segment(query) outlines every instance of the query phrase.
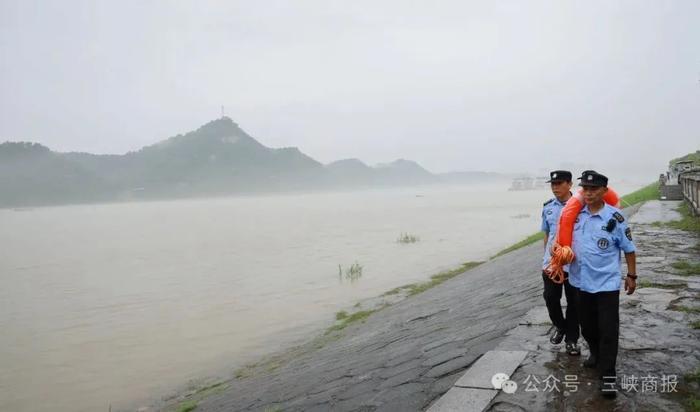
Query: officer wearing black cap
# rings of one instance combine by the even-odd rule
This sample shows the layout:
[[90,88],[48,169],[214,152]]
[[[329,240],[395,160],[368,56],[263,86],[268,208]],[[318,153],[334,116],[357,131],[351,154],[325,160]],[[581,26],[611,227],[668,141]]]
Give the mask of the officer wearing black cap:
[[626,275],[624,288],[627,294],[632,294],[636,287],[636,265],[635,248],[630,230],[620,210],[605,203],[602,198],[607,190],[608,177],[588,169],[580,177],[583,194],[584,205],[574,225],[572,248],[576,257],[570,266],[570,280],[578,286],[579,292],[578,311],[582,334],[590,347],[590,356],[584,363],[584,367],[597,368],[601,382],[600,388],[604,397],[616,397],[616,363],[619,335],[619,296],[621,284],[621,275],[620,252],[624,252],[629,273]]
[[[544,285],[544,291],[543,295],[550,318],[555,329],[550,338],[551,344],[560,344],[565,337],[565,345],[567,353],[574,356],[580,355],[580,348],[577,343],[579,336],[579,324],[576,307],[577,295],[576,287],[569,282],[568,275],[568,265],[564,266],[565,280],[563,284],[554,283],[544,271],[551,259],[550,249],[555,239],[560,213],[566,203],[571,197],[572,173],[566,170],[556,170],[551,172],[548,182],[555,197],[544,203],[542,213],[542,221],[541,230],[545,233],[544,242],[544,253],[542,265],[542,274]],[[566,316],[564,316],[561,305],[562,287],[567,301]]]

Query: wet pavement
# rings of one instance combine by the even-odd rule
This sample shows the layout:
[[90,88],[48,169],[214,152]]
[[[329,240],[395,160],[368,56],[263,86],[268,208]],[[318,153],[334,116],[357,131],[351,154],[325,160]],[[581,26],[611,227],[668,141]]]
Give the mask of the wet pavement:
[[[631,296],[621,295],[621,336],[618,374],[638,378],[638,392],[621,392],[613,402],[598,396],[595,375],[580,365],[585,356],[572,357],[564,353],[563,345],[553,346],[547,341],[551,327],[544,307],[540,266],[542,246],[539,242],[492,260],[424,292],[393,304],[342,330],[318,337],[303,346],[282,352],[222,383],[210,394],[197,402],[197,411],[281,410],[288,411],[413,411],[426,409],[450,389],[473,363],[489,350],[526,350],[530,353],[510,378],[520,386],[514,394],[498,393],[488,408],[493,411],[588,410],[680,410],[688,391],[697,390],[697,384],[687,385],[682,375],[700,366],[700,331],[690,328],[689,323],[700,319],[698,314],[668,308],[697,307],[700,278],[679,276],[669,264],[682,259],[698,262],[698,236],[653,223],[675,217],[672,204],[653,202],[641,208],[638,221],[634,216],[630,222],[638,249],[638,272],[641,279],[660,287],[643,287]],[[662,393],[661,374],[677,376],[677,393]],[[181,396],[170,401],[164,410],[177,410],[179,401],[191,398]],[[549,375],[559,380],[560,391],[546,391],[546,382],[556,383]],[[657,377],[656,392],[649,391],[651,377]],[[539,391],[525,390],[535,384]],[[642,376],[646,384],[642,393]],[[568,380],[574,374],[577,381]]]
[[580,366],[589,353],[584,343],[582,357],[573,357],[564,352],[563,345],[551,345],[548,340],[551,327],[544,306],[535,308],[527,316],[531,324],[522,324],[510,332],[507,338],[496,348],[500,350],[528,350],[530,354],[510,378],[519,386],[513,395],[501,392],[493,399],[488,411],[537,411],[541,410],[564,411],[620,411],[685,410],[688,395],[700,393],[697,383],[687,382],[683,375],[697,370],[700,365],[700,330],[692,328],[690,323],[700,321],[700,314],[682,309],[700,307],[700,276],[682,276],[670,265],[682,260],[700,263],[699,237],[691,233],[669,228],[655,223],[681,218],[674,209],[680,202],[648,202],[629,220],[637,247],[639,285],[647,284],[632,295],[620,294],[620,346],[617,365],[620,386],[615,400],[604,399],[598,392],[598,382],[594,371]]

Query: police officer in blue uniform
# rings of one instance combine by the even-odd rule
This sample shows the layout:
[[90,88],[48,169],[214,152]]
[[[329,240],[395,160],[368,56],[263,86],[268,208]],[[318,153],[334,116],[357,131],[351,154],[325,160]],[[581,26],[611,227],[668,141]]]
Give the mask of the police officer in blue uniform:
[[607,190],[608,177],[593,171],[585,171],[580,178],[583,191],[584,205],[574,225],[572,248],[575,254],[575,258],[570,267],[570,280],[576,283],[579,289],[578,311],[582,333],[590,348],[590,356],[584,363],[584,367],[597,368],[601,382],[600,389],[604,397],[616,397],[616,360],[618,351],[619,329],[619,298],[621,283],[621,265],[620,252],[624,252],[628,272],[625,277],[624,288],[627,294],[632,294],[636,288],[636,256],[631,231],[619,209],[604,203],[603,196]]
[[[544,285],[544,291],[543,295],[549,315],[555,330],[550,339],[551,344],[560,344],[566,336],[566,342],[565,346],[568,354],[575,356],[580,355],[580,348],[577,343],[579,336],[579,324],[576,307],[577,295],[576,286],[570,283],[568,276],[569,266],[564,266],[565,280],[563,284],[557,284],[548,277],[544,270],[548,265],[551,259],[550,249],[555,238],[560,214],[565,204],[571,197],[572,175],[570,171],[562,170],[550,171],[550,180],[551,190],[555,197],[544,203],[542,213],[542,219],[541,230],[545,233],[544,244],[543,270],[542,274]],[[566,316],[563,315],[561,304],[562,288],[567,300]]]

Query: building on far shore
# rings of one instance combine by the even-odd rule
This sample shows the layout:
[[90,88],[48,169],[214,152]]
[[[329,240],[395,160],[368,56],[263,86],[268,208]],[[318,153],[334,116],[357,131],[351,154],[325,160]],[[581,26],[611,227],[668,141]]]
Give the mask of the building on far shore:
[[507,190],[511,191],[534,190],[543,190],[547,188],[547,177],[536,177],[534,178],[527,176],[523,177],[517,177],[512,180],[511,187]]

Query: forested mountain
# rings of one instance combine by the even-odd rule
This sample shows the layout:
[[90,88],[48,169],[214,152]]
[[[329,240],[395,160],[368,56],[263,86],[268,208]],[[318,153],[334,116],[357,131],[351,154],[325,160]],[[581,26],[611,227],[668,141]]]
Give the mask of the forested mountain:
[[86,153],[57,153],[38,143],[8,142],[0,144],[0,207],[8,207],[87,202],[217,195],[245,193],[422,184],[440,182],[441,178],[429,172],[413,161],[400,159],[393,162],[370,167],[357,159],[341,160],[325,165],[304,154],[297,147],[279,148],[266,147],[249,135],[228,117],[222,117],[184,135],[180,134],[160,142],[123,155],[97,155]]

